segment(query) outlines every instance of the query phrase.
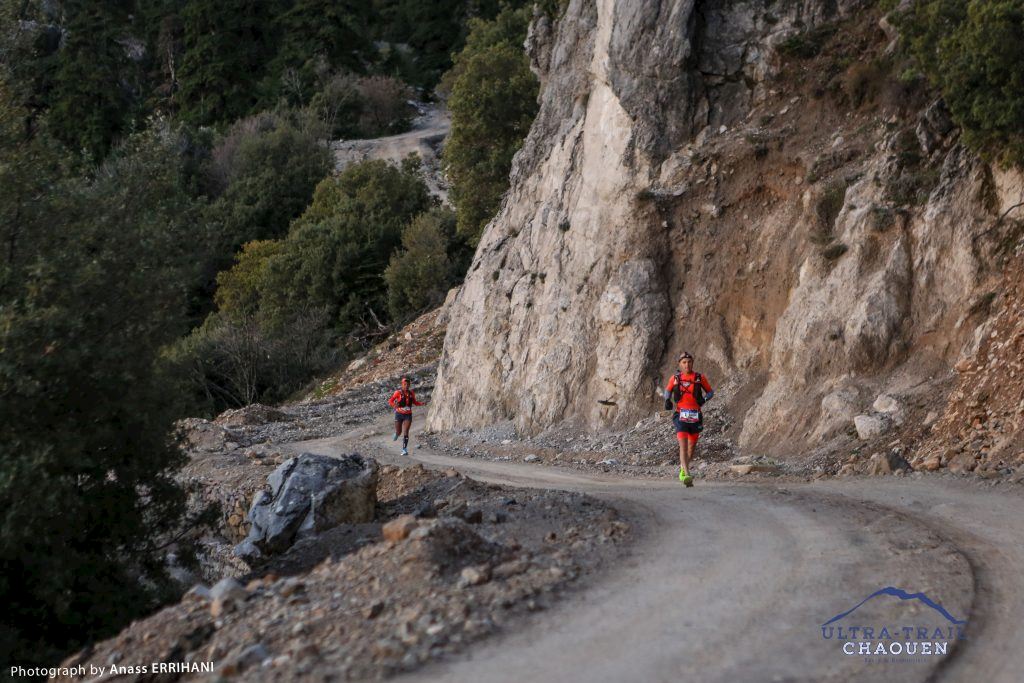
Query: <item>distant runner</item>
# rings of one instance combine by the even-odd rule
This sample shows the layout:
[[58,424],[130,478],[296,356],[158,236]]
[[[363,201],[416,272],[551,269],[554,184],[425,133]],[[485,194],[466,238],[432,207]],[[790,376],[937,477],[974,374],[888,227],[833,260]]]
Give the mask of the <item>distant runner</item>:
[[678,365],[680,371],[671,378],[665,391],[666,409],[673,409],[673,423],[679,444],[680,467],[679,480],[687,486],[693,486],[693,479],[689,472],[690,463],[694,455],[697,441],[703,428],[702,405],[713,396],[714,392],[707,379],[700,373],[693,373],[693,357],[688,351],[679,356]]
[[425,405],[416,399],[415,392],[411,389],[408,377],[401,377],[401,389],[395,391],[387,403],[395,410],[395,434],[392,440],[397,440],[399,436],[403,436],[403,444],[402,455],[408,455],[409,432],[412,419],[412,406],[421,406]]

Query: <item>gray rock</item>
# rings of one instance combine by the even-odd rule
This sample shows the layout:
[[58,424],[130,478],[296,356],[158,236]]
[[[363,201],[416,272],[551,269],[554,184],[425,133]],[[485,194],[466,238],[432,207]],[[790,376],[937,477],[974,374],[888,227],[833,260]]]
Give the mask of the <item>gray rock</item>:
[[884,418],[880,416],[870,415],[859,415],[854,418],[854,424],[859,438],[863,440],[869,440],[877,437],[885,433],[889,428],[889,422]]
[[886,453],[876,453],[869,460],[866,473],[870,475],[888,475],[893,474],[911,469],[909,464],[902,456],[895,452],[891,451]]
[[217,582],[209,592],[210,598],[214,600],[228,601],[235,600],[243,600],[247,598],[249,594],[247,590],[235,579],[230,577],[226,577]]
[[206,586],[198,583],[193,586],[185,593],[185,597],[194,597],[194,598],[208,601],[212,599],[211,590]]
[[262,643],[256,643],[247,647],[238,654],[234,661],[240,669],[244,669],[251,668],[259,665],[266,660],[270,658],[270,653]]
[[378,465],[374,460],[355,454],[335,458],[306,452],[283,462],[267,479],[269,488],[256,496],[248,515],[251,525],[249,536],[235,548],[235,554],[247,561],[256,561],[262,556],[282,552],[290,547],[299,536],[319,532],[342,523],[359,523],[372,521],[375,512]]
[[890,395],[882,394],[877,397],[872,406],[872,409],[877,412],[890,414],[900,412],[901,407],[898,401]]

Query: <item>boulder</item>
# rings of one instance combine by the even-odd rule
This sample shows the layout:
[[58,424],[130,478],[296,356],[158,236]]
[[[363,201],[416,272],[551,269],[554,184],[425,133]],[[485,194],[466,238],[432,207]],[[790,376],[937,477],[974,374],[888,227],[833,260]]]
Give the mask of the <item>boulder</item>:
[[978,455],[972,452],[965,451],[954,455],[949,460],[947,464],[949,471],[954,472],[971,472],[977,467]]
[[412,515],[403,515],[383,525],[382,530],[382,534],[385,540],[392,541],[399,541],[406,538],[418,525],[417,519]]
[[873,415],[859,415],[854,418],[854,424],[859,438],[863,440],[869,440],[877,437],[885,433],[889,428],[889,422],[884,417]]
[[875,412],[889,414],[900,413],[901,407],[898,401],[888,394],[881,394],[875,399],[872,408]]
[[357,454],[345,455],[338,458],[308,453],[303,453],[284,462],[266,478],[269,489],[258,493],[247,516],[251,525],[248,537],[235,548],[235,554],[251,564],[263,556],[287,550],[299,536],[319,532],[344,523],[362,523],[372,521],[375,511],[378,468],[376,461]]
[[873,476],[884,475],[889,475],[901,470],[904,471],[910,469],[910,465],[902,456],[895,452],[890,451],[886,453],[877,453],[872,456],[867,464],[866,473]]

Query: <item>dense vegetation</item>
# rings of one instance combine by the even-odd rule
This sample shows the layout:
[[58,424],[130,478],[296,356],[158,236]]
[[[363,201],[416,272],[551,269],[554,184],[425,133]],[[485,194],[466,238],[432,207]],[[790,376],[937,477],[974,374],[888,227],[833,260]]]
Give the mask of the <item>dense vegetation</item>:
[[988,157],[1010,164],[1024,165],[1024,0],[917,0],[895,18],[907,49],[926,76],[941,91],[955,121],[961,126],[965,142]]
[[470,22],[471,30],[465,49],[456,57],[452,70],[446,75],[444,85],[450,89],[449,106],[452,118],[452,128],[445,152],[445,170],[451,184],[451,196],[458,213],[457,224],[459,234],[475,245],[485,225],[496,212],[507,188],[512,159],[522,144],[536,113],[538,84],[522,48],[529,20],[529,8],[506,9],[492,22],[476,20]]
[[188,293],[197,276],[190,236],[197,209],[185,188],[181,137],[163,126],[118,147],[90,178],[73,174],[73,162],[43,129],[27,141],[24,136],[25,111],[11,104],[6,84],[0,82],[0,141],[5,155],[0,171],[0,415],[0,591],[7,615],[0,627],[0,649],[6,662],[51,663],[70,645],[110,631],[155,606],[168,593],[160,546],[184,528],[184,494],[172,478],[183,457],[169,433],[183,406],[174,379],[161,359],[162,349],[186,332]]
[[[536,91],[520,48],[527,15],[489,0],[444,0],[441,5],[401,0],[269,0],[262,2],[191,0],[0,0],[0,414],[0,594],[9,615],[0,628],[1,659],[25,665],[52,664],[71,649],[112,632],[174,594],[166,573],[167,554],[198,521],[186,518],[185,493],[173,477],[184,460],[172,429],[177,418],[287,397],[325,369],[439,302],[467,268],[478,227],[492,214],[505,187],[509,159],[530,125]],[[458,208],[474,215],[459,234],[456,214],[430,198],[413,159],[399,166],[367,161],[332,177],[333,161],[325,138],[388,135],[409,126],[409,98],[428,97],[471,32],[471,46],[450,78],[462,136],[451,161],[459,173]],[[488,94],[484,102],[471,103],[474,87]]]

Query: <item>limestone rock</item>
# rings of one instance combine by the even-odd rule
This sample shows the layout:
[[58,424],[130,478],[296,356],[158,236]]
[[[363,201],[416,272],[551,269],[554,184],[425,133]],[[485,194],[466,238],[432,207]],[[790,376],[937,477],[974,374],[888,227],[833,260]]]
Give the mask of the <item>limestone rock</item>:
[[947,464],[948,469],[952,472],[971,472],[977,467],[978,457],[976,454],[969,451],[963,451],[952,456]]
[[884,453],[877,453],[872,456],[867,464],[867,468],[866,473],[870,475],[888,475],[893,474],[898,471],[904,471],[910,469],[909,463],[900,455],[891,451]]
[[[779,45],[793,36],[864,10],[863,0],[733,3],[601,1],[571,1],[558,18],[536,16],[526,44],[532,67],[542,80],[538,114],[512,165],[509,190],[498,213],[485,228],[464,283],[445,307],[450,319],[426,426],[432,430],[484,427],[508,419],[523,436],[563,423],[594,430],[626,427],[652,412],[654,386],[663,386],[679,351],[688,347],[698,355],[696,367],[717,387],[726,378],[744,391],[719,391],[714,405],[728,415],[740,446],[769,454],[791,449],[794,437],[813,445],[836,435],[863,411],[850,378],[907,370],[904,387],[918,386],[954,359],[974,327],[961,324],[982,284],[990,238],[982,235],[977,217],[992,213],[980,199],[992,173],[987,164],[956,142],[941,106],[930,107],[920,119],[930,138],[921,144],[912,130],[830,130],[781,162],[765,158],[758,177],[779,179],[751,188],[747,168],[756,126],[772,127],[772,149],[799,145],[801,104],[773,93],[771,77],[780,67]],[[899,206],[886,187],[902,177],[900,148],[909,145],[917,155],[924,149],[934,185],[920,202]],[[811,160],[840,136],[858,153],[817,181],[791,159]],[[840,259],[826,258],[818,237],[848,247]]]
[[235,553],[247,561],[258,561],[259,556],[282,552],[292,545],[298,535],[319,532],[342,523],[356,523],[372,521],[375,512],[378,465],[374,460],[355,454],[335,458],[307,453],[287,459],[267,479],[269,488],[256,495],[248,515],[251,525],[249,536],[236,547]]
[[870,440],[882,435],[889,429],[889,423],[885,418],[875,415],[859,415],[854,418],[854,423],[858,436],[862,440]]
[[901,407],[898,401],[890,395],[884,394],[880,394],[876,399],[872,405],[872,409],[877,412],[890,414],[900,412]]

